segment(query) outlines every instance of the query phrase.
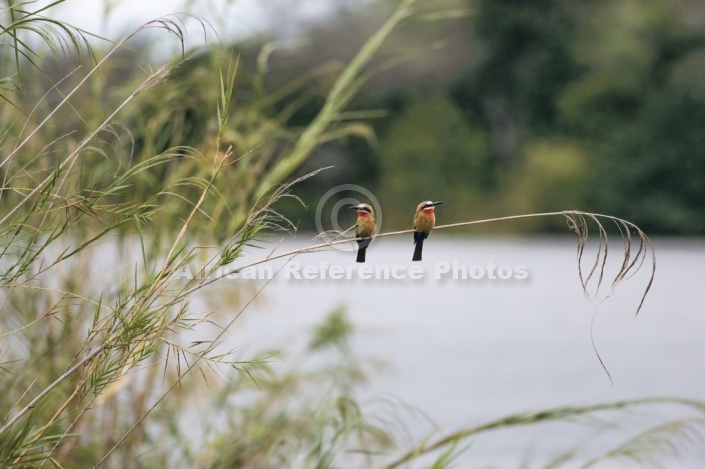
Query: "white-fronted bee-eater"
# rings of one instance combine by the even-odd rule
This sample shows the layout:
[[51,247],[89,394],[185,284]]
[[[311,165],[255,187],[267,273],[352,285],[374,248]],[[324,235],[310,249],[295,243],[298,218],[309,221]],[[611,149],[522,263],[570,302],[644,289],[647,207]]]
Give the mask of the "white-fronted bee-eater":
[[364,238],[357,241],[358,245],[358,250],[356,262],[361,263],[365,263],[366,254],[366,250],[371,241],[371,237],[376,229],[376,225],[373,210],[371,206],[367,204],[362,203],[358,205],[349,207],[352,209],[356,209],[357,211],[356,234],[358,238]]
[[444,203],[441,201],[434,202],[432,201],[424,201],[417,206],[413,222],[415,248],[412,261],[422,261],[422,256],[423,242],[434,228],[435,224],[435,206]]

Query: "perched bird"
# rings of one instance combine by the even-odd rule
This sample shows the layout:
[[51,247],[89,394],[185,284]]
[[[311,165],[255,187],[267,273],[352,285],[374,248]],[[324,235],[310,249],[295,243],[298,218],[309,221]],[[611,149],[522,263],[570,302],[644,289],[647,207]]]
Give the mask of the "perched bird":
[[415,248],[412,261],[422,261],[422,256],[423,242],[434,228],[435,224],[435,206],[444,203],[441,201],[434,202],[430,201],[424,201],[417,206],[413,221],[414,237]]
[[356,235],[360,238],[365,238],[357,241],[358,245],[358,250],[356,262],[360,263],[364,263],[365,261],[366,250],[371,241],[371,237],[375,230],[376,226],[373,209],[370,205],[362,203],[358,205],[349,207],[352,209],[356,209],[357,211]]

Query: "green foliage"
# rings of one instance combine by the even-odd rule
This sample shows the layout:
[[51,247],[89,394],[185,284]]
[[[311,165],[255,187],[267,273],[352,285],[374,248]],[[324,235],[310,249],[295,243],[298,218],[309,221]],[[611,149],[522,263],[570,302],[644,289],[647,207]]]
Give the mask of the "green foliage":
[[0,64],[4,73],[14,69],[15,74],[0,77],[0,81],[3,85],[0,96],[8,104],[13,105],[13,100],[7,95],[14,90],[22,92],[24,81],[24,63],[28,64],[37,71],[41,71],[40,63],[41,61],[40,50],[35,47],[32,41],[37,39],[46,46],[50,48],[54,56],[64,58],[74,54],[82,55],[87,50],[92,56],[92,50],[88,40],[91,35],[68,24],[54,19],[45,15],[48,9],[65,2],[67,0],[57,0],[48,5],[38,5],[36,0],[23,1],[7,0],[0,13],[3,23],[0,27],[0,36],[3,41],[3,47],[0,51]]
[[353,330],[353,326],[346,317],[345,308],[341,306],[329,314],[323,323],[316,328],[312,339],[309,345],[310,350],[315,350],[335,346],[344,348],[347,344],[347,341]]
[[[213,468],[238,467],[330,467],[336,464],[368,459],[364,454],[357,456],[345,454],[347,450],[361,449],[365,452],[386,452],[392,448],[396,438],[389,430],[390,424],[384,416],[366,413],[364,408],[349,394],[364,381],[365,368],[359,360],[350,360],[346,353],[333,356],[332,366],[320,368],[292,369],[287,365],[287,372],[277,373],[268,368],[257,381],[257,392],[248,406],[236,405],[234,399],[240,394],[246,394],[251,387],[246,383],[233,383],[222,388],[220,396],[216,398],[214,411],[226,419],[220,429],[210,427],[205,431],[209,445],[200,451],[200,461]],[[340,310],[332,312],[326,320],[313,331],[312,343],[320,342],[323,329],[328,330],[333,322],[345,321]],[[337,331],[334,343],[348,338],[349,331]],[[315,348],[311,358],[317,358],[315,352],[324,353],[327,342]]]
[[[698,413],[702,412],[705,408],[700,402],[681,399],[657,399],[648,398],[625,401],[620,401],[595,405],[558,407],[537,412],[524,412],[511,415],[470,428],[463,429],[441,437],[433,441],[425,441],[385,467],[389,469],[399,467],[403,464],[416,459],[421,455],[452,445],[484,432],[518,426],[533,425],[558,421],[577,423],[586,422],[604,412],[612,413],[618,419],[644,406],[672,405],[679,407],[690,408]],[[599,461],[627,459],[644,464],[658,465],[661,458],[677,451],[677,441],[697,445],[703,436],[697,428],[702,422],[697,418],[692,421],[674,421],[664,424],[658,424],[628,440],[618,447],[588,460],[583,467],[587,467]],[[580,461],[581,456],[571,450],[554,459],[559,462]],[[687,435],[680,440],[679,436]]]
[[[514,171],[508,173],[502,182],[502,186],[507,188],[500,195],[496,206],[503,213],[528,213],[561,211],[581,206],[589,189],[586,185],[586,179],[590,173],[589,158],[581,144],[575,141],[540,140],[524,144],[524,151]],[[520,226],[522,230],[542,230],[564,229],[565,225],[559,219],[534,219],[522,222]]]
[[[476,14],[472,17],[473,25],[485,48],[484,56],[466,84],[483,104],[489,119],[499,126],[502,119],[511,118],[520,127],[529,127],[532,131],[551,132],[556,123],[555,95],[576,75],[578,69],[571,51],[574,36],[572,32],[576,21],[572,2],[564,0],[545,0],[526,2],[518,2],[514,0],[482,0],[477,2]],[[501,117],[504,113],[510,117]]]
[[594,189],[585,195],[585,202],[592,208],[629,217],[649,231],[671,234],[705,233],[699,212],[705,198],[703,175],[705,166],[705,142],[702,138],[701,125],[705,103],[696,73],[704,65],[705,33],[687,25],[679,15],[685,12],[664,1],[654,0],[647,2],[611,2],[594,5],[578,33],[579,43],[575,53],[584,67],[584,73],[566,88],[559,101],[563,116],[571,131],[584,140],[586,149],[594,154],[592,168]]
[[379,152],[382,170],[379,193],[387,206],[399,207],[399,210],[385,210],[385,222],[396,227],[410,227],[414,206],[422,200],[446,200],[450,202],[443,209],[444,215],[451,219],[482,214],[481,205],[482,195],[492,184],[493,169],[490,164],[488,136],[483,128],[468,121],[454,103],[442,94],[423,94],[408,100],[408,105],[400,111],[380,138]]
[[[398,229],[409,226],[404,214],[410,211],[420,192],[441,194],[430,198],[462,200],[462,207],[444,206],[444,221],[456,222],[468,215],[479,218],[508,214],[579,208],[631,218],[652,233],[675,234],[705,234],[698,209],[703,203],[703,148],[700,109],[705,107],[702,73],[705,68],[705,34],[700,26],[704,12],[693,2],[610,0],[583,2],[571,0],[547,0],[527,2],[487,0],[472,3],[473,13],[465,23],[471,32],[465,43],[454,42],[453,48],[434,50],[432,59],[420,58],[419,69],[437,60],[437,55],[453,58],[458,47],[476,51],[469,62],[459,64],[450,79],[440,69],[434,83],[405,81],[394,75],[397,85],[392,94],[381,99],[390,112],[383,120],[373,122],[381,138],[378,154],[379,181],[350,172],[352,182],[372,185],[384,198],[387,225]],[[511,229],[537,231],[563,229],[558,224],[520,224]],[[564,175],[569,166],[574,170],[568,183]]]
[[661,99],[655,100],[644,107],[637,119],[641,126],[620,136],[598,167],[598,181],[595,204],[612,206],[615,212],[624,214],[649,231],[671,234],[696,234],[705,232],[705,221],[701,215],[705,200],[705,138],[701,124],[705,118],[705,101],[698,102],[688,98],[664,93]]

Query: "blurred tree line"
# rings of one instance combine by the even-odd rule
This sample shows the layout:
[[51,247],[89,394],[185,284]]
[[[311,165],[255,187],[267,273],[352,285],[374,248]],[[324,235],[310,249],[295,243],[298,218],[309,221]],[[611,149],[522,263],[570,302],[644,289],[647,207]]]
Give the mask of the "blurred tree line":
[[[700,1],[644,0],[472,0],[458,3],[469,13],[449,22],[418,22],[398,31],[386,51],[408,51],[409,59],[376,76],[352,105],[357,111],[376,110],[366,122],[374,131],[375,138],[348,138],[325,146],[301,169],[301,173],[332,164],[337,167],[301,184],[297,192],[310,207],[307,211],[288,206],[304,228],[311,228],[318,197],[335,184],[352,183],[370,188],[383,204],[385,228],[407,228],[416,202],[426,199],[447,201],[438,214],[446,222],[533,212],[579,209],[615,215],[633,221],[652,234],[705,234],[705,7]],[[274,79],[284,83],[317,61],[346,60],[379,13],[368,8],[365,12],[344,12],[333,22],[312,26],[308,46],[273,55]],[[561,222],[538,220],[509,228],[522,231],[543,231],[564,228]],[[295,126],[310,119],[316,110],[315,102],[293,115],[289,125]],[[395,2],[380,1],[376,8],[386,8]],[[487,227],[492,230],[508,228],[504,225]]]
[[[705,4],[694,0],[430,0],[416,2],[417,14],[397,27],[368,67],[371,77],[351,100],[337,128],[288,180],[323,167],[332,167],[296,185],[293,191],[307,206],[285,198],[276,207],[303,230],[315,230],[315,206],[328,190],[341,184],[356,184],[371,190],[383,205],[384,230],[409,228],[415,204],[428,199],[447,201],[438,211],[442,223],[529,213],[577,209],[613,215],[631,220],[651,234],[705,235]],[[179,145],[208,149],[216,132],[214,110],[219,94],[218,72],[229,55],[238,61],[235,105],[222,143],[233,145],[240,166],[223,174],[232,190],[222,196],[229,203],[207,208],[216,236],[226,236],[232,229],[219,221],[237,206],[247,207],[259,181],[319,113],[335,79],[397,4],[398,0],[371,0],[362,7],[343,2],[338,14],[309,25],[304,37],[269,36],[252,38],[232,46],[232,52],[208,51],[190,56],[173,71],[167,84],[140,96],[120,117],[131,132],[121,164],[144,160]],[[113,107],[112,96],[144,74],[135,50],[148,49],[150,44],[136,45],[115,55],[91,93],[77,94],[71,103],[84,114],[81,118],[87,129]],[[194,160],[173,159],[144,173],[149,179],[129,192],[140,200],[148,200],[155,182],[208,173],[209,167]],[[559,217],[472,228],[493,233],[499,231],[532,232],[566,230]],[[72,119],[49,128],[41,146],[74,130]],[[54,70],[53,82],[70,83],[65,65]],[[354,223],[354,214],[345,212],[340,225]],[[37,97],[47,90],[36,86]]]

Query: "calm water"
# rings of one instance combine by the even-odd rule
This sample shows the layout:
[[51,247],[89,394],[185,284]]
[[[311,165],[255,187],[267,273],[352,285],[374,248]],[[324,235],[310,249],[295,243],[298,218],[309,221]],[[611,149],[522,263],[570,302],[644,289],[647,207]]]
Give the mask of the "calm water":
[[[433,235],[425,247],[423,263],[410,263],[413,246],[409,239],[377,239],[368,250],[366,265],[372,268],[390,267],[390,277],[408,275],[411,268],[423,269],[422,279],[382,278],[321,279],[323,271],[338,273],[354,265],[354,252],[332,251],[302,255],[295,259],[297,269],[282,270],[266,289],[263,297],[247,310],[232,331],[231,343],[246,351],[286,347],[293,356],[305,347],[311,328],[335,308],[343,304],[356,329],[351,348],[358,356],[383,360],[388,365],[375,376],[360,397],[370,401],[390,395],[423,410],[443,433],[517,412],[571,404],[582,404],[652,396],[675,396],[705,399],[705,275],[705,241],[654,240],[658,262],[655,281],[638,318],[633,317],[650,273],[650,257],[641,272],[619,286],[610,297],[600,302],[585,299],[578,279],[575,244],[571,236],[551,238],[464,239]],[[501,431],[479,437],[460,461],[516,467],[520,461],[540,458],[585,442],[579,438],[594,437],[608,447],[625,440],[625,434],[602,434],[593,428],[557,424],[514,431]],[[703,449],[686,450],[686,459],[668,467],[699,467],[705,460]],[[621,247],[615,240],[610,247],[608,275],[621,263]],[[594,313],[594,342],[614,380],[613,386],[594,353],[589,333]],[[433,429],[432,425],[411,419],[410,432],[420,437]],[[468,268],[468,279],[453,278],[452,261]],[[301,243],[285,241],[278,250],[285,251]],[[489,263],[496,265],[495,279],[489,278]],[[306,267],[311,278],[302,278]],[[610,281],[601,293],[608,294]],[[663,408],[665,415],[676,410]]]

